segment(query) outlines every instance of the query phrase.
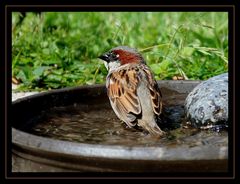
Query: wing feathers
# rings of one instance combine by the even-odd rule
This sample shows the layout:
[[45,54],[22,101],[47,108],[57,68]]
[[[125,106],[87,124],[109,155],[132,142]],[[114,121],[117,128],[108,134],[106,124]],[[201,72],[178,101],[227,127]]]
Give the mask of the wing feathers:
[[156,81],[153,76],[153,75],[149,69],[148,70],[147,66],[144,66],[143,69],[145,73],[148,78],[149,83],[149,87],[147,88],[149,88],[152,101],[153,110],[155,114],[159,116],[161,114],[162,108],[162,97],[161,92]]
[[107,81],[108,94],[109,98],[112,103],[113,108],[118,115],[120,119],[121,119],[132,126],[135,124],[131,123],[136,119],[136,115],[140,114],[141,112],[141,107],[140,102],[137,96],[136,92],[138,85],[139,79],[135,70],[133,69],[131,70],[127,69],[123,69],[115,72],[113,72],[107,77],[108,83]]
[[141,114],[142,111],[141,106],[139,99],[137,95],[137,88],[140,81],[141,81],[144,74],[147,81],[147,86],[150,91],[150,93],[153,110],[156,115],[160,115],[162,107],[161,102],[161,93],[156,82],[153,77],[152,73],[146,65],[135,65],[135,66],[123,68],[112,72],[107,76],[107,83],[108,95],[112,106],[115,112],[119,118],[125,122],[130,126],[136,125],[135,121],[137,115]]

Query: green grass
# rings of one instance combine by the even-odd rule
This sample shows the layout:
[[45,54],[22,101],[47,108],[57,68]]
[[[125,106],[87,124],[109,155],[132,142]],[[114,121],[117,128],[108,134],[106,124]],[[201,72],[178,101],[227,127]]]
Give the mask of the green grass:
[[39,15],[32,13],[27,13],[25,18],[20,25],[19,20],[20,14],[16,12],[12,14],[12,75],[21,81],[19,90],[40,90],[60,88],[71,86],[76,86],[88,84],[104,83],[107,72],[103,64],[97,57],[101,54],[114,47],[121,45],[125,45],[136,48],[141,51],[148,64],[153,71],[157,80],[172,79],[173,76],[183,76],[187,79],[192,80],[204,80],[214,76],[228,71],[228,17],[227,13],[219,12],[79,12],[63,13],[46,12]]

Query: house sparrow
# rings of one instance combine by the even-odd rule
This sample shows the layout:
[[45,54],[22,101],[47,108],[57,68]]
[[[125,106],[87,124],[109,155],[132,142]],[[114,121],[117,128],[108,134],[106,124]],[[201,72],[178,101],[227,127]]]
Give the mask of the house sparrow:
[[165,132],[161,130],[157,124],[157,120],[162,110],[162,97],[161,92],[156,82],[152,73],[140,53],[136,50],[132,48],[125,46],[119,46],[98,57],[103,60],[108,72],[106,80],[107,93],[112,107],[114,111],[118,118],[126,123],[130,127],[140,126],[143,129],[153,135],[161,136],[165,134]]

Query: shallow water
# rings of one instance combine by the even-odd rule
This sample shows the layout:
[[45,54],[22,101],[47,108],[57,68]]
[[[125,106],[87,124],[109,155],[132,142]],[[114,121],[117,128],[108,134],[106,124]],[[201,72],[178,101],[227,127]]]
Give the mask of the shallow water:
[[220,146],[225,146],[228,144],[227,131],[221,131],[220,133],[209,130],[200,131],[199,129],[189,128],[183,127],[184,119],[184,114],[183,105],[186,95],[184,94],[172,93],[168,90],[168,96],[164,98],[165,114],[168,118],[167,122],[160,124],[160,127],[166,131],[167,133],[166,137],[162,138],[156,138],[140,130],[129,128],[117,118],[113,111],[108,103],[93,104],[89,103],[89,105],[83,104],[75,104],[70,106],[58,107],[54,107],[49,110],[41,112],[41,115],[32,121],[35,123],[30,126],[22,127],[23,130],[33,134],[60,140],[65,140],[75,142],[94,144],[116,145],[133,146],[172,146],[187,145],[191,147],[194,146],[204,145],[208,144]]

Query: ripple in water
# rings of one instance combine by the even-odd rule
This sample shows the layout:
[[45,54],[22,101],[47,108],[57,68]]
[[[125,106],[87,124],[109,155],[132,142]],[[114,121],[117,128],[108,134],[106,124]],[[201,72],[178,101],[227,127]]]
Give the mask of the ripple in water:
[[168,122],[160,125],[162,129],[163,129],[168,133],[166,137],[162,138],[156,138],[140,130],[129,128],[122,122],[118,119],[111,108],[108,104],[93,105],[75,104],[71,106],[55,107],[45,112],[42,112],[40,116],[34,120],[34,125],[23,128],[26,131],[36,135],[62,140],[74,142],[94,144],[116,145],[133,146],[172,146],[187,145],[191,147],[194,146],[205,145],[210,144],[218,146],[228,145],[227,132],[225,131],[219,133],[211,131],[202,131],[192,128],[183,128],[181,125],[184,120],[183,117],[183,106],[178,104],[174,106],[170,104],[166,107],[165,112],[168,117]]

